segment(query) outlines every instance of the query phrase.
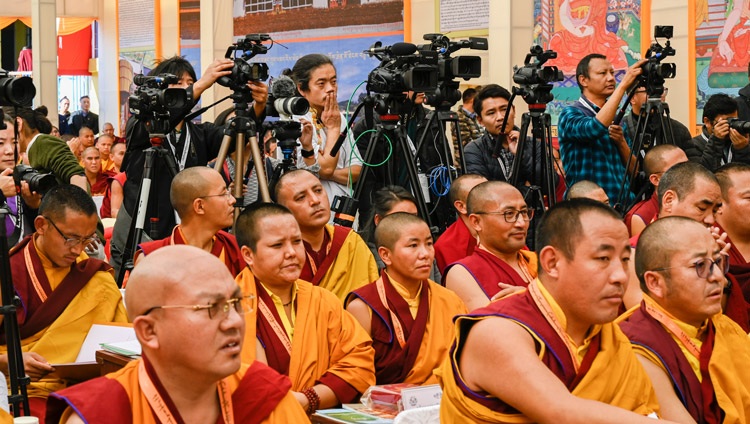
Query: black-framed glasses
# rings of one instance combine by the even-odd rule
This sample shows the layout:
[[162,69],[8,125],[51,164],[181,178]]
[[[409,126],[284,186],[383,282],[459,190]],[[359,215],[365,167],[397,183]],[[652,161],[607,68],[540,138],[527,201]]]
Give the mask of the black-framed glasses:
[[230,310],[234,309],[239,315],[244,315],[253,311],[254,307],[255,295],[234,297],[222,302],[217,302],[201,305],[165,305],[152,307],[146,310],[142,315],[147,315],[157,309],[191,309],[194,311],[206,310],[210,319],[220,317],[223,319],[227,317]]
[[521,215],[527,222],[533,219],[534,213],[534,209],[523,209],[519,210],[493,211],[485,211],[473,212],[474,214],[483,215],[481,214],[492,215],[502,215],[507,223],[516,223]]
[[663,271],[675,268],[682,267],[695,268],[698,277],[706,279],[712,274],[715,266],[717,266],[721,271],[724,276],[729,270],[729,259],[724,255],[722,255],[715,260],[710,258],[702,258],[690,265],[680,265],[669,267],[665,267],[653,269],[652,271]]
[[87,245],[92,242],[98,239],[97,235],[95,233],[90,236],[86,237],[69,237],[64,234],[49,217],[43,216],[53,227],[60,235],[64,240],[64,245],[67,247],[72,247],[76,246],[80,244]]
[[197,196],[200,198],[220,197],[224,197],[227,199],[233,198],[232,192],[226,191],[223,193],[211,195]]

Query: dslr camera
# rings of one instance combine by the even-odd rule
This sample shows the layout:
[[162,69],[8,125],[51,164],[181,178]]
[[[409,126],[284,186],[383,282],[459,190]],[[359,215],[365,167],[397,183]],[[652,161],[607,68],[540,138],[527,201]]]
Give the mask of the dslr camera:
[[[225,54],[225,58],[233,59],[234,63],[230,75],[220,77],[217,81],[220,85],[227,87],[234,91],[243,91],[247,90],[246,84],[251,81],[265,81],[269,77],[267,64],[263,63],[253,63],[248,60],[259,54],[264,54],[268,52],[269,47],[263,44],[264,41],[272,40],[269,34],[248,34],[244,38],[229,46]],[[240,57],[235,57],[238,52],[242,53]]]
[[20,107],[31,106],[36,90],[31,77],[11,77],[7,71],[0,69],[0,106],[15,106]]
[[544,50],[540,45],[532,45],[529,52],[526,56],[522,67],[514,66],[513,81],[521,87],[516,90],[522,97],[527,104],[545,104],[551,102],[554,98],[551,92],[554,82],[562,81],[564,79],[563,72],[559,70],[556,66],[543,66],[549,59],[553,59],[557,57],[557,53],[552,50]]
[[445,35],[438,33],[430,33],[423,36],[424,40],[430,41],[430,43],[417,46],[421,53],[434,52],[438,55],[437,65],[438,69],[438,84],[434,92],[426,95],[426,104],[433,106],[452,106],[462,98],[459,89],[459,82],[454,80],[458,78],[467,80],[481,76],[481,56],[463,56],[451,57],[452,53],[464,48],[475,50],[488,50],[487,38],[471,37],[467,40],[452,41]]
[[[663,62],[665,58],[676,55],[675,49],[671,47],[670,40],[673,36],[673,26],[661,26],[657,25],[654,29],[654,41],[647,51],[645,57],[649,60],[642,67],[643,72],[640,77],[641,85],[645,87],[649,97],[659,97],[663,94],[665,79],[670,79],[676,77],[676,64]],[[658,40],[660,38],[667,38],[663,47]]]
[[367,81],[367,91],[383,94],[401,94],[408,91],[421,92],[434,92],[437,87],[439,74],[437,53],[430,51],[417,54],[417,48],[414,44],[406,43],[396,43],[392,46],[382,47],[382,43],[378,41],[369,49],[363,52],[380,60],[381,64],[369,73]]
[[730,118],[727,120],[731,129],[735,129],[737,131],[742,134],[750,134],[750,121],[744,121],[737,118]]
[[136,117],[150,124],[152,133],[169,133],[169,118],[171,113],[184,110],[188,104],[188,98],[186,90],[179,88],[169,88],[169,84],[176,84],[180,81],[176,75],[164,73],[157,76],[146,76],[141,74],[134,76],[134,82],[138,88],[128,99],[129,110]]
[[21,164],[16,166],[13,171],[13,178],[18,191],[20,192],[21,182],[25,181],[29,186],[30,191],[44,195],[48,191],[59,184],[53,174],[49,173],[41,173],[29,166]]

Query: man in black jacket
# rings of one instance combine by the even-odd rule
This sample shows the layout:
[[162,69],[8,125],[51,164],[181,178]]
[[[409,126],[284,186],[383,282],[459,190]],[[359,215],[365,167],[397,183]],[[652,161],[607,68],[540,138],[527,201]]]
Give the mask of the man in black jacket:
[[[511,94],[506,89],[494,83],[483,88],[476,96],[474,102],[474,109],[480,124],[487,129],[482,136],[470,142],[464,149],[466,165],[466,173],[481,175],[491,181],[510,181],[520,134],[514,125],[515,113],[514,106],[509,105]],[[541,183],[542,172],[543,168],[541,157],[542,149],[540,144],[536,146],[536,155],[531,154],[535,146],[529,141],[525,146],[518,180],[520,186],[531,179],[536,184]],[[512,107],[508,116],[508,122],[502,134],[501,132],[506,111],[509,106]],[[501,147],[496,150],[496,145],[498,141],[502,143]]]
[[750,136],[729,128],[728,118],[737,118],[737,102],[728,95],[720,93],[710,97],[703,108],[703,128],[701,134],[691,139],[682,147],[690,161],[698,162],[713,172],[724,164],[732,162],[740,162],[750,164]]
[[[234,63],[231,59],[219,59],[212,63],[198,80],[191,64],[182,57],[176,56],[162,62],[151,71],[149,75],[157,75],[168,73],[176,75],[179,79],[179,83],[170,85],[170,88],[186,88],[190,100],[183,111],[170,113],[170,126],[174,128],[167,136],[163,146],[172,154],[179,171],[192,166],[206,166],[208,162],[216,158],[222,141],[224,127],[208,123],[194,124],[190,122],[183,122],[183,117],[188,114],[203,92],[221,77],[230,74]],[[126,172],[127,178],[124,188],[123,206],[118,215],[112,238],[112,264],[117,270],[122,260],[121,255],[124,250],[132,217],[139,200],[139,186],[143,176],[145,156],[145,150],[151,147],[148,130],[145,123],[136,117],[131,117],[126,126],[127,149],[121,168]],[[169,192],[172,179],[165,165],[157,161],[152,178],[151,192],[144,232],[149,236],[156,239],[166,238],[177,223],[174,211],[170,203]],[[256,120],[256,127],[260,128],[264,114],[268,92],[265,83],[250,81],[247,86],[252,90],[254,103],[250,111],[251,118]]]
[[[636,142],[636,128],[642,108],[649,98],[645,87],[639,87],[631,98],[630,102],[632,111],[623,118],[623,126],[627,132],[631,142]],[[671,126],[674,145],[683,146],[693,137],[687,127],[678,121],[670,117],[669,122]],[[671,144],[671,141],[663,139],[661,125],[657,125],[655,134],[651,134],[656,141],[651,145],[666,144]],[[669,89],[664,88],[664,92],[661,97],[661,101],[664,102]]]

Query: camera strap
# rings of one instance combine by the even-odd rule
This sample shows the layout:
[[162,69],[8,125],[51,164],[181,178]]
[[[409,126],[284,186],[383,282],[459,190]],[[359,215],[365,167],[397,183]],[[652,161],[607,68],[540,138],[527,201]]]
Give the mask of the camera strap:
[[181,157],[177,160],[177,164],[180,172],[185,169],[188,153],[191,147],[191,134],[188,126],[186,122],[182,131],[178,134],[173,130],[167,137],[169,146],[175,158],[177,159],[177,154],[176,150],[177,144],[182,136],[182,134],[185,134],[184,139],[184,145],[182,151]]

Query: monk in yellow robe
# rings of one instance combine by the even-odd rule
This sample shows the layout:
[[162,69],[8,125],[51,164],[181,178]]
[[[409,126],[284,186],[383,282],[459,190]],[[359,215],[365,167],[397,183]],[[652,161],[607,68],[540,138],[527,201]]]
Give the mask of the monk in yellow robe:
[[642,303],[627,312],[621,319],[620,326],[633,343],[633,347],[654,385],[664,418],[686,423],[746,423],[750,418],[750,371],[747,366],[750,361],[750,339],[738,324],[722,313],[721,304],[723,291],[727,283],[728,258],[707,229],[692,219],[681,217],[666,217],[659,219],[645,228],[638,241],[635,268],[644,294]]
[[576,199],[557,204],[547,212],[538,230],[537,249],[540,264],[539,277],[523,291],[496,301],[465,316],[458,317],[455,323],[457,339],[447,359],[437,371],[443,389],[441,423],[494,423],[563,422],[574,417],[576,422],[625,423],[651,423],[646,416],[658,411],[656,397],[648,377],[628,345],[628,340],[612,321],[616,318],[628,278],[626,264],[630,254],[627,229],[616,211],[591,199]]
[[[290,211],[282,206],[274,204],[259,204],[245,209],[236,223],[237,239],[248,267],[235,279],[243,292],[258,296],[258,314],[247,315],[244,362],[255,359],[254,355],[280,373],[290,377],[294,394],[308,413],[354,401],[369,387],[375,383],[372,340],[349,312],[345,311],[339,299],[329,291],[299,279],[305,253],[300,229]],[[258,345],[253,342],[257,337]]]
[[301,230],[305,254],[300,278],[334,293],[342,302],[350,292],[377,279],[378,273],[376,262],[367,245],[361,237],[350,228],[341,226],[328,224],[331,214],[329,199],[319,179],[308,170],[296,170],[285,174],[279,180],[275,188],[276,201],[291,211]]
[[378,251],[386,267],[378,280],[351,293],[347,299],[347,308],[372,337],[375,354],[376,380],[378,385],[399,383],[426,384],[438,383],[433,372],[444,359],[453,340],[453,317],[468,311],[456,294],[428,279],[435,252],[429,227],[420,217],[403,212],[398,212],[384,217],[376,228],[375,235]]
[[131,274],[126,294],[129,315],[142,348],[142,358],[131,362],[118,372],[67,388],[49,397],[47,423],[69,423],[145,424],[190,422],[195,423],[269,423],[309,423],[308,419],[291,392],[289,380],[259,362],[241,364],[241,350],[244,333],[244,314],[253,313],[254,299],[243,294],[222,262],[211,254],[191,246],[167,246],[144,258]]
[[[65,387],[66,381],[45,376],[54,370],[50,364],[74,362],[92,323],[128,322],[120,293],[114,280],[111,267],[107,263],[87,257],[84,248],[96,238],[97,214],[95,205],[89,194],[77,186],[63,185],[52,189],[44,196],[34,223],[36,232],[22,240],[10,253],[10,265],[15,289],[22,302],[17,313],[25,371],[32,381],[28,389],[32,415],[43,417],[46,398],[51,392]],[[0,326],[0,366],[7,375],[7,342],[4,328]]]

